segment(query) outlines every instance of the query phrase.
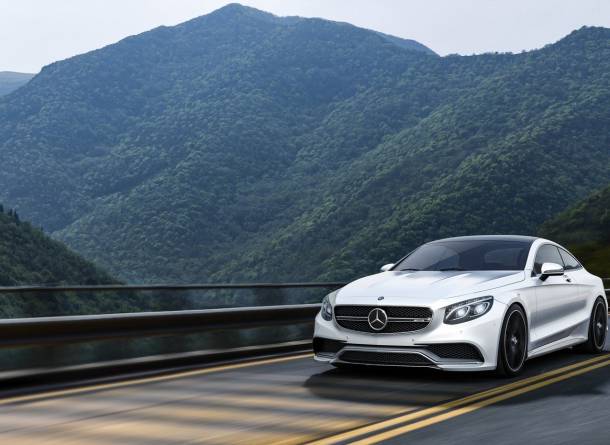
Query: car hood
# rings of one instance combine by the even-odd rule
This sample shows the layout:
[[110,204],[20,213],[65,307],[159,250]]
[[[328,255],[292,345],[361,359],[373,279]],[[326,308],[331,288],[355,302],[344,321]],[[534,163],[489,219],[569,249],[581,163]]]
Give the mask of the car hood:
[[[521,271],[474,271],[470,272],[454,271],[441,272],[437,271],[421,271],[417,272],[397,271],[390,271],[368,276],[353,282],[340,289],[336,296],[335,304],[374,304],[393,305],[414,304],[430,304],[436,301],[464,295],[487,291],[525,280],[525,273]],[[379,303],[378,297],[383,297],[383,303]]]

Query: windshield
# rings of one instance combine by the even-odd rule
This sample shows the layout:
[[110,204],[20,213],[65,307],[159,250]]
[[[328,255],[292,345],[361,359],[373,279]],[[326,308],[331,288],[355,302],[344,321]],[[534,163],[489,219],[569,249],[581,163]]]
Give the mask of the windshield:
[[528,241],[504,240],[449,240],[447,241],[439,241],[423,245],[414,251],[396,265],[392,270],[435,271],[447,271],[514,270],[524,270],[530,247],[532,243]]

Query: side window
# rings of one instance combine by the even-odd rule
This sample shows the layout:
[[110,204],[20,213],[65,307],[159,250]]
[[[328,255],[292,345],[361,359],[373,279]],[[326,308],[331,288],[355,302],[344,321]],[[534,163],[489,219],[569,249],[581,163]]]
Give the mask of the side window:
[[573,270],[578,269],[582,267],[580,263],[569,253],[565,250],[560,248],[559,251],[564,263],[565,270]]
[[558,248],[552,245],[546,244],[539,248],[535,258],[534,267],[534,272],[540,275],[543,262],[544,263],[555,263],[559,265],[563,265],[564,264],[559,252]]

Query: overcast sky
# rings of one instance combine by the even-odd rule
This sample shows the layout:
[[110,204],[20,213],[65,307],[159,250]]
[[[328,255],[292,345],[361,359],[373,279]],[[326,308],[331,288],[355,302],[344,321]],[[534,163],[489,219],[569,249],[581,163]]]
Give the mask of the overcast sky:
[[[555,41],[583,25],[610,26],[610,0],[341,0],[244,0],[240,3],[281,15],[297,15],[307,17],[319,17],[346,22],[421,42],[443,56],[452,53],[469,54],[496,51],[518,51],[536,48]],[[46,64],[113,43],[129,35],[137,34],[160,25],[173,25],[210,12],[230,2],[215,0],[0,0],[0,70],[36,72]]]

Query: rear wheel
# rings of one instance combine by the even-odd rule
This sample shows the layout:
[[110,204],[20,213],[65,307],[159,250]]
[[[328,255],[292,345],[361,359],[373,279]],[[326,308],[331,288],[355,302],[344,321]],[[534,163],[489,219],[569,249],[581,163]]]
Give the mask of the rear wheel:
[[528,338],[526,316],[521,306],[514,304],[508,310],[502,325],[498,353],[497,366],[496,370],[499,375],[507,377],[511,377],[519,374],[523,368],[527,354]]
[[599,297],[594,304],[589,323],[588,338],[586,342],[578,346],[576,349],[583,352],[597,354],[602,352],[605,344],[608,318],[607,309],[603,298]]

